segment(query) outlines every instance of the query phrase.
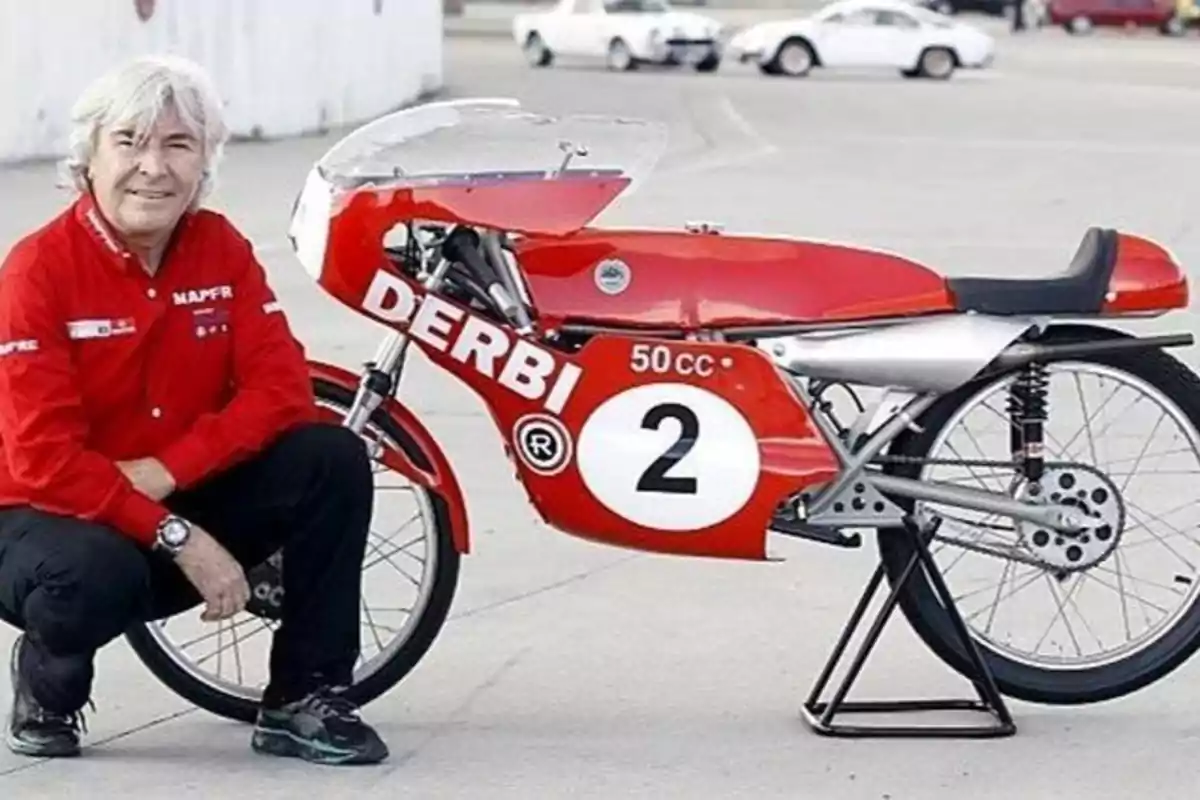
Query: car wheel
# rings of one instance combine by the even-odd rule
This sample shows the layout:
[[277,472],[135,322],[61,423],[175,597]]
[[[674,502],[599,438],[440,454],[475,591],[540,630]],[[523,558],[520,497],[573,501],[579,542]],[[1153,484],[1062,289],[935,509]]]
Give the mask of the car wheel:
[[781,74],[793,77],[802,77],[809,73],[816,62],[815,54],[809,43],[801,39],[789,39],[782,44],[772,60],[773,74]]
[[957,64],[955,55],[951,50],[940,47],[933,47],[926,50],[921,54],[918,66],[919,73],[925,77],[938,80],[947,80],[953,73]]
[[1164,35],[1171,36],[1182,36],[1186,31],[1186,23],[1177,16],[1173,16],[1163,24],[1161,31]]
[[623,40],[618,38],[613,40],[610,44],[607,56],[607,66],[609,70],[616,71],[630,71],[636,68],[636,63],[628,46]]
[[710,54],[694,65],[694,69],[699,72],[708,73],[717,71],[721,62],[720,54],[714,49]]
[[553,55],[540,36],[535,32],[531,32],[524,43],[523,51],[528,64],[535,67],[542,67],[550,65],[553,60]]
[[1067,23],[1066,30],[1070,33],[1076,35],[1086,34],[1091,32],[1093,25],[1092,21],[1087,16],[1075,16]]

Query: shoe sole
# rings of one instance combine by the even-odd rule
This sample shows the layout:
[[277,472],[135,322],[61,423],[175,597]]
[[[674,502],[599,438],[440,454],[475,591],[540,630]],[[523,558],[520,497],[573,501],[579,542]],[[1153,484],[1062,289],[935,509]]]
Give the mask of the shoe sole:
[[379,763],[389,756],[387,748],[372,748],[365,751],[344,750],[303,740],[288,731],[257,729],[253,735],[251,745],[253,750],[261,754],[285,757],[293,757],[314,763],[326,765],[360,765]]
[[58,757],[74,757],[80,754],[81,748],[77,746],[71,746],[59,747],[31,744],[14,737],[11,732],[6,734],[5,743],[9,750],[16,754],[25,756],[53,758]]

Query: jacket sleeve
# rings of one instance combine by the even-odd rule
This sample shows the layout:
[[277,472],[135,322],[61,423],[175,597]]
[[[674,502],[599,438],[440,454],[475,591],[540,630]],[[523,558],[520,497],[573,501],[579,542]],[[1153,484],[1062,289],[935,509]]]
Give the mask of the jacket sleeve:
[[57,257],[40,244],[26,241],[15,247],[4,263],[0,285],[0,433],[6,465],[14,479],[24,487],[34,508],[103,524],[148,546],[153,540],[156,527],[168,509],[136,490],[112,460],[87,448],[87,422],[70,355],[66,321],[55,299],[50,260]]
[[249,242],[230,228],[225,229],[240,267],[234,284],[230,323],[233,349],[232,399],[221,411],[201,416],[183,436],[163,448],[155,457],[171,472],[178,488],[188,488],[213,473],[232,466],[258,453],[280,434],[299,423],[315,420],[317,413],[304,350],[294,336]]

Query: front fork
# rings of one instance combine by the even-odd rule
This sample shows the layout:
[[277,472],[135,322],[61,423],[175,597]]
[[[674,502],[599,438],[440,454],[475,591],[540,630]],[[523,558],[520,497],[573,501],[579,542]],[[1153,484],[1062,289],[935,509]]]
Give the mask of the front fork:
[[[392,330],[379,348],[373,360],[367,363],[353,402],[342,424],[360,435],[367,422],[386,397],[392,397],[399,382],[410,341],[407,335]],[[431,293],[440,284],[450,266],[450,261],[440,257],[435,267],[422,281],[425,289]]]
[[386,397],[392,396],[400,379],[410,341],[408,337],[397,332],[389,335],[380,347],[374,359],[365,365],[366,369],[361,379],[354,399],[347,413],[343,424],[360,435],[367,422]]

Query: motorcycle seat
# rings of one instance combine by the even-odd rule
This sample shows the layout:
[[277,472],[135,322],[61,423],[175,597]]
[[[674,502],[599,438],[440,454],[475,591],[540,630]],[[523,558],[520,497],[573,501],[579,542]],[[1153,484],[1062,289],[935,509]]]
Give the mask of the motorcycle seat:
[[1059,274],[1041,278],[1016,279],[983,277],[960,277],[947,279],[948,287],[954,296],[956,310],[1001,315],[1034,314],[1096,314],[1100,312],[1116,264],[1118,236],[1115,230],[1091,226],[1086,232],[1069,266]]

